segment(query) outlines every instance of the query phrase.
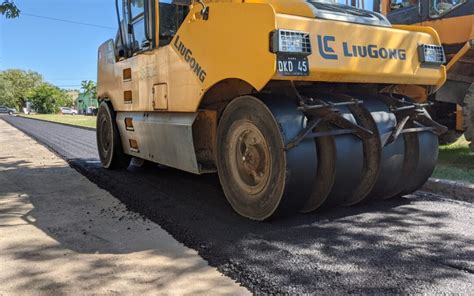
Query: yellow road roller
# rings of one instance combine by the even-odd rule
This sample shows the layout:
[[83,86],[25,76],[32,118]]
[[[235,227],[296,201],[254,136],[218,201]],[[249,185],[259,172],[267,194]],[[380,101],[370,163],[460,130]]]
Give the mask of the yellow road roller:
[[438,136],[447,129],[432,120],[425,109],[428,103],[423,99],[441,87],[446,80],[445,55],[437,33],[429,27],[391,25],[384,15],[328,1],[296,0],[177,0],[171,1],[143,0],[116,0],[118,28],[116,37],[101,44],[98,54],[98,97],[101,102],[97,119],[97,143],[101,163],[105,169],[128,168],[131,159],[159,164],[197,174],[217,172],[226,198],[236,213],[251,219],[262,220],[298,212],[308,213],[322,207],[349,206],[372,200],[385,199],[412,193],[423,185],[432,173],[438,157]]

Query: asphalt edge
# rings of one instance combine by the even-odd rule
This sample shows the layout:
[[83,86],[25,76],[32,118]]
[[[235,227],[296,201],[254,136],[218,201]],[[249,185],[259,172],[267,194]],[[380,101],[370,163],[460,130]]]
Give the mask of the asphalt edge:
[[[74,161],[71,159],[69,159],[59,153],[46,143],[26,130],[22,128],[18,127],[11,122],[8,121],[1,117],[0,116],[0,120],[1,120],[16,129],[23,133],[28,137],[32,139],[38,143],[43,146],[51,152],[58,157],[63,160],[72,168],[71,163]],[[47,122],[51,122],[49,121],[44,121]],[[2,296],[1,293],[0,296]],[[23,118],[25,117],[20,117]],[[42,120],[37,120],[40,121]]]
[[474,203],[474,184],[465,183],[465,182],[446,180],[444,179],[430,178],[420,190],[431,193],[444,196],[446,198],[473,203]]
[[[222,259],[217,259],[217,262],[213,261],[206,245],[198,243],[193,234],[185,232],[176,233],[171,231],[170,227],[173,223],[166,219],[159,219],[159,222],[155,221],[144,215],[138,210],[131,207],[118,197],[116,197],[114,191],[109,188],[100,185],[96,178],[87,173],[87,171],[83,167],[78,164],[78,159],[71,159],[62,155],[45,142],[28,131],[15,125],[14,123],[4,119],[4,117],[0,116],[0,120],[22,133],[26,136],[45,148],[60,159],[64,160],[69,167],[80,174],[94,185],[108,193],[120,203],[124,205],[128,211],[135,213],[144,219],[148,219],[151,223],[156,224],[165,232],[180,244],[185,247],[196,251],[199,257],[207,263],[209,267],[215,268],[221,275],[230,279],[238,286],[242,287],[255,295],[255,291],[257,291],[254,281],[244,281],[240,275],[241,271],[234,271],[232,268],[234,260],[230,259],[223,263],[218,262]],[[34,120],[52,123],[58,123],[50,121],[37,119],[32,119]],[[66,124],[62,124],[66,126],[79,127],[77,126]],[[183,237],[184,233],[187,235],[187,241]],[[2,291],[0,291],[0,296],[3,296]],[[31,119],[25,117],[17,116],[22,118]]]
[[[183,245],[196,251],[200,257],[207,262],[209,266],[214,267],[225,276],[235,281],[239,285],[247,289],[252,293],[256,292],[255,282],[242,280],[241,271],[233,271],[233,261],[231,259],[223,263],[218,263],[219,258],[214,262],[209,253],[207,245],[198,244],[192,233],[181,232],[175,233],[170,230],[173,223],[166,219],[161,219],[157,222],[151,219],[152,222],[157,224],[173,238]],[[69,159],[59,153],[52,147],[27,131],[6,120],[0,116],[0,120],[15,128],[47,149],[59,158],[64,160],[67,164],[70,167],[82,175],[99,188],[108,192],[127,207],[127,209],[144,217],[139,211],[130,207],[119,198],[115,196],[115,192],[109,188],[101,186],[97,179],[89,174],[78,164],[76,159]],[[32,119],[45,122],[56,123],[51,121]],[[183,237],[185,233],[187,237],[185,241]],[[66,124],[66,126],[72,126],[67,124]],[[29,119],[25,117],[19,117]]]
[[69,124],[68,123],[64,123],[53,121],[41,119],[34,118],[22,116],[15,115],[15,116],[27,119],[33,120],[46,122],[61,125],[71,127],[79,128],[92,131],[96,131],[96,129],[94,128],[81,126]]

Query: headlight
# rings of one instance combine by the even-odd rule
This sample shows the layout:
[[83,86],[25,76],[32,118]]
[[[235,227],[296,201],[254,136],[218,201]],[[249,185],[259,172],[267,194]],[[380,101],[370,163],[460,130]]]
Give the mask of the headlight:
[[292,54],[298,54],[307,55],[311,54],[310,34],[305,32],[294,31],[288,30],[277,30],[272,32],[271,39],[271,50],[273,53]]
[[443,47],[439,45],[424,44],[420,45],[419,45],[418,49],[419,59],[422,66],[430,67],[438,67],[445,63],[446,59]]

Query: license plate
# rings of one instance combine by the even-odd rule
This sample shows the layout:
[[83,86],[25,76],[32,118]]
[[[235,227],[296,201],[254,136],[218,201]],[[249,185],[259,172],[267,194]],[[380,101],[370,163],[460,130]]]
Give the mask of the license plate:
[[308,61],[307,57],[287,56],[279,56],[277,59],[277,63],[278,73],[285,76],[309,76],[309,68]]

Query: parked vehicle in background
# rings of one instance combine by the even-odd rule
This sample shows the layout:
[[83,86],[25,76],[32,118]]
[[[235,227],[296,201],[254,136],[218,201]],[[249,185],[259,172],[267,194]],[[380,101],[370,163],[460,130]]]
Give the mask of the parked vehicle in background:
[[0,106],[0,114],[7,114],[12,115],[16,113],[16,110],[15,109],[4,106]]
[[85,115],[92,116],[96,116],[98,111],[98,108],[94,107],[88,107]]
[[78,113],[78,111],[68,107],[61,107],[60,110],[61,110],[61,114],[66,115],[77,115]]
[[27,115],[36,113],[36,110],[34,110],[33,105],[31,102],[27,101],[24,106],[22,110],[24,114],[28,114]]

